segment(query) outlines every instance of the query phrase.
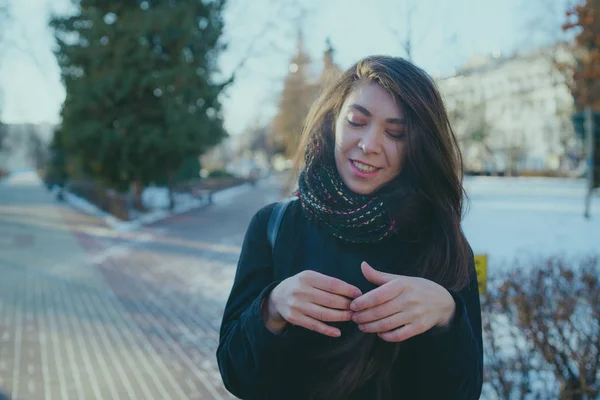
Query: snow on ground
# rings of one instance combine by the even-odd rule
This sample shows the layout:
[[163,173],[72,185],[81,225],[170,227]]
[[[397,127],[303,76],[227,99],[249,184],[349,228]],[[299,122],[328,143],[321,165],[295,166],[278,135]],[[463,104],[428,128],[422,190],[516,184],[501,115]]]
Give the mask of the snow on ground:
[[[152,186],[145,189],[142,193],[142,201],[148,211],[144,213],[139,213],[133,220],[125,222],[119,220],[113,216],[101,210],[94,205],[85,200],[71,193],[65,193],[65,199],[70,205],[86,213],[104,218],[106,223],[114,229],[121,232],[126,232],[139,229],[141,226],[153,223],[170,216],[183,213],[193,209],[201,207],[209,203],[208,197],[204,197],[200,199],[186,193],[178,193],[174,194],[175,206],[173,210],[168,210],[169,202],[168,189],[161,187],[156,187]],[[248,184],[242,185],[222,190],[213,194],[213,201],[230,201],[250,188]]]
[[[85,213],[104,219],[107,224],[117,231],[125,232],[139,229],[143,225],[153,223],[174,214],[179,214],[206,205],[209,201],[208,197],[198,198],[186,193],[174,193],[175,206],[173,210],[169,210],[169,198],[167,188],[151,186],[144,189],[142,193],[142,202],[149,212],[137,215],[132,221],[124,222],[105,212],[86,200],[68,192],[64,193],[65,201],[71,206]],[[42,181],[35,170],[26,169],[17,171],[12,171],[10,175],[0,179],[0,184],[7,188],[21,186],[44,186]],[[250,184],[244,184],[219,191],[213,194],[212,199],[216,204],[225,205],[234,201],[237,197],[250,189]],[[55,186],[51,191],[57,196],[59,188]]]
[[[513,259],[553,255],[578,256],[588,255],[593,252],[600,255],[600,190],[592,200],[590,220],[583,217],[586,182],[582,180],[543,178],[466,177],[465,188],[470,199],[463,223],[463,228],[475,253],[488,255],[489,271],[509,268]],[[132,230],[144,223],[150,223],[169,215],[168,207],[168,194],[164,188],[152,187],[144,190],[143,200],[151,212],[141,216],[137,222],[123,223],[99,210],[84,200],[72,195],[67,196],[68,202],[83,211],[106,218],[109,224],[118,230]],[[1,180],[1,185],[42,185],[35,171],[21,171]],[[218,206],[228,205],[251,188],[246,184],[215,193],[212,201]],[[176,195],[176,214],[203,205],[206,200],[199,200],[187,195]]]
[[13,171],[8,175],[0,180],[0,184],[6,185],[19,186],[39,185],[43,183],[35,170],[31,169],[22,169],[24,170]]
[[[600,256],[600,193],[596,194],[591,205],[591,219],[585,219],[583,215],[586,190],[586,182],[582,180],[539,178],[516,178],[470,177],[465,179],[465,188],[470,199],[470,205],[463,222],[463,228],[476,254],[488,254],[488,274],[492,276],[499,271],[509,269],[515,264],[510,262],[517,258],[521,261],[556,255],[576,258],[594,253]],[[498,356],[511,357],[524,346],[525,342],[518,329],[512,325],[505,315],[496,315],[493,331],[501,352]],[[534,371],[529,377],[531,386],[537,390],[557,390],[551,371]],[[486,383],[483,389],[482,399],[497,399],[490,385]]]
[[470,203],[463,222],[463,229],[475,253],[488,255],[488,270],[510,268],[511,261],[517,258],[523,259],[554,255],[563,255],[569,257],[583,256],[592,253],[600,254],[600,191],[594,196],[591,206],[591,219],[583,218],[586,184],[584,180],[541,178],[466,177],[465,188],[470,199]]
[[214,193],[212,196],[213,201],[216,205],[221,206],[228,205],[234,202],[237,198],[239,196],[245,193],[252,187],[251,184],[247,183],[242,185],[236,186],[226,190],[222,190]]

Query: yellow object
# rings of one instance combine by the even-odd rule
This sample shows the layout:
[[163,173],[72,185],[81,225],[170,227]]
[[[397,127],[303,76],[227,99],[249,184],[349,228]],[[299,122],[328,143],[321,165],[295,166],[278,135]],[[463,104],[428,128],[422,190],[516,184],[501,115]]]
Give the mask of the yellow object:
[[474,257],[475,266],[477,277],[480,295],[485,294],[487,289],[487,254],[476,254]]

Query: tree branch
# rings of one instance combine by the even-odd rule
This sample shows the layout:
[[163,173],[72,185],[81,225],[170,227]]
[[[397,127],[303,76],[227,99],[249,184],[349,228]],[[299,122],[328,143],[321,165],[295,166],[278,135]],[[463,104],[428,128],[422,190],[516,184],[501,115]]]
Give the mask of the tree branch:
[[[273,18],[269,17],[260,31],[260,33],[253,37],[243,55],[233,69],[230,76],[227,80],[227,82],[232,83],[236,75],[244,68],[248,61],[254,58],[257,58],[256,47],[258,43],[265,43],[265,38],[269,32],[274,31],[276,28],[278,23],[282,23],[280,19],[283,10],[301,8],[298,4],[298,0],[289,0],[277,2],[278,7],[273,9]],[[273,50],[281,51],[273,41],[269,39],[268,43]],[[301,13],[306,13],[306,11],[303,7]],[[263,50],[263,56],[267,51]]]

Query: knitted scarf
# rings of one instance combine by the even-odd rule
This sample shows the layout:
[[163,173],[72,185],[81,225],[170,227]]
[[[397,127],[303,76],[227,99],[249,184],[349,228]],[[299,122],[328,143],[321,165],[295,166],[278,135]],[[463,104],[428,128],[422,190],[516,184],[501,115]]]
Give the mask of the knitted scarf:
[[300,174],[298,195],[302,206],[309,218],[324,228],[336,237],[345,241],[357,243],[367,243],[378,242],[392,235],[395,229],[395,221],[392,221],[381,197],[376,195],[362,195],[354,193],[344,184],[335,167],[331,166],[314,166],[311,173],[307,175],[306,170]]

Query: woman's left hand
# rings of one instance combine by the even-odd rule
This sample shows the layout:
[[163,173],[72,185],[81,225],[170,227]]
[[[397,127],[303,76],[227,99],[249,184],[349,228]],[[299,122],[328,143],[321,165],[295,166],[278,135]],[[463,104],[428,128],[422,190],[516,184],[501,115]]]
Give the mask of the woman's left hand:
[[353,319],[359,326],[360,330],[366,333],[377,333],[379,337],[388,342],[400,342],[424,332],[436,326],[447,326],[451,322],[455,312],[456,305],[454,299],[445,288],[430,280],[386,273],[375,270],[368,263],[362,262],[361,267],[364,276],[379,287],[353,300],[351,304],[351,310],[355,311]]

